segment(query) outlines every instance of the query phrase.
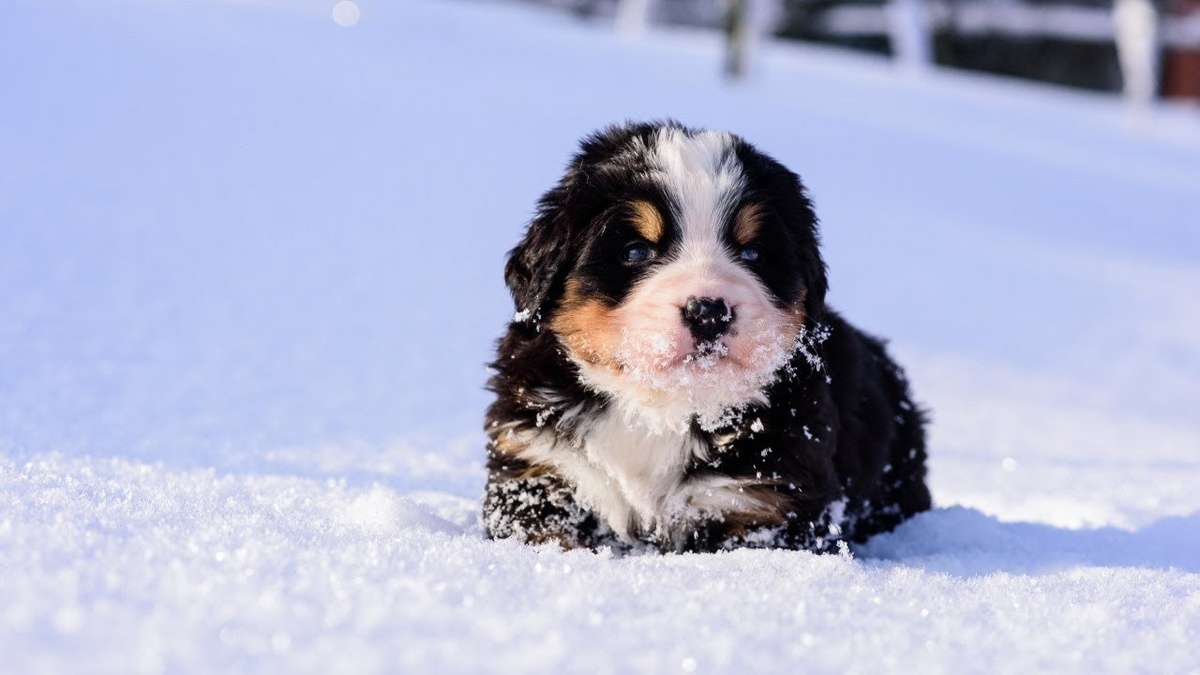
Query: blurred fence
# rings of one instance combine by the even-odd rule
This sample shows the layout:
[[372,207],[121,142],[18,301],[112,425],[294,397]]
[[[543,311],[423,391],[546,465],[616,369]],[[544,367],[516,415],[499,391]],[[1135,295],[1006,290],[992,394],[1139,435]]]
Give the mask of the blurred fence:
[[[1165,14],[1148,0],[1116,0],[1111,7],[1059,4],[1034,4],[1012,0],[960,2],[945,0],[895,0],[879,5],[834,4],[818,17],[818,27],[832,36],[886,36],[895,57],[918,69],[933,62],[934,35],[942,32],[964,37],[998,35],[1022,38],[1047,38],[1084,42],[1111,42],[1116,47],[1125,94],[1133,101],[1143,103],[1154,96],[1160,85],[1163,56],[1174,69],[1185,71],[1163,83],[1163,95],[1200,98],[1200,6],[1186,14]],[[1194,52],[1193,60],[1169,61],[1174,54],[1187,55]]]
[[[1116,36],[1115,8],[1078,5],[1032,4],[1012,1],[994,2],[949,2],[945,0],[933,0],[925,2],[909,2],[898,0],[887,5],[842,4],[831,7],[820,20],[825,30],[832,34],[849,35],[887,35],[893,31],[893,14],[900,5],[909,5],[908,11],[915,10],[924,14],[922,20],[928,31],[946,30],[965,35],[995,33],[1029,37],[1052,37],[1092,41],[1113,41]],[[1163,17],[1161,24],[1161,42],[1164,47],[1200,48],[1200,10],[1190,15]]]
[[[1008,40],[1010,51],[1028,50],[1026,70],[1036,69],[1038,59],[1053,60],[1043,47],[1046,42],[1079,46],[1069,51],[1076,64],[1107,59],[1113,61],[1119,86],[1133,103],[1145,104],[1158,95],[1200,100],[1200,0],[618,0],[542,0],[572,6],[578,11],[615,13],[624,31],[639,32],[651,16],[670,23],[725,24],[751,23],[763,29],[811,39],[823,39],[886,50],[905,66],[919,70],[942,60],[934,44],[950,35],[961,53],[971,43],[994,49],[995,40]],[[739,15],[757,12],[758,20]],[[1093,82],[1089,86],[1109,88],[1106,84]]]

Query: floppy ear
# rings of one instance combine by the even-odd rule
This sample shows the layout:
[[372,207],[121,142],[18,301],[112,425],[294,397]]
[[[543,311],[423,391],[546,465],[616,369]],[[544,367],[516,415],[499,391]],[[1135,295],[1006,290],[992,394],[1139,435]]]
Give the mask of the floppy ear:
[[797,179],[796,192],[795,217],[797,221],[793,227],[800,241],[797,261],[805,289],[804,308],[809,323],[814,325],[823,322],[826,309],[825,299],[828,288],[827,268],[820,252],[820,239],[818,229],[818,221],[812,204],[803,185]]
[[805,291],[804,308],[808,322],[813,324],[822,322],[826,313],[825,301],[828,285],[825,264],[820,254],[817,217],[811,200],[799,176],[771,157],[758,151],[748,143],[741,141],[737,147],[738,157],[745,171],[753,177],[752,183],[760,186],[761,194],[772,202],[774,211],[782,220],[795,248],[794,262]]
[[527,228],[521,241],[509,252],[505,270],[505,279],[514,300],[517,313],[514,320],[528,322],[536,326],[548,308],[548,302],[561,293],[561,286],[569,264],[570,242],[569,220],[566,212],[567,188],[562,183],[545,194],[539,202],[538,212]]
[[606,204],[602,188],[608,175],[626,176],[632,170],[631,165],[615,172],[596,171],[596,167],[631,146],[632,139],[640,136],[643,147],[660,124],[629,124],[622,126],[612,126],[588,136],[581,142],[579,151],[568,164],[564,175],[556,186],[541,197],[536,216],[528,226],[520,243],[510,251],[505,270],[505,278],[516,305],[517,314],[514,320],[527,322],[536,328],[540,320],[553,311],[563,292],[563,285],[573,263],[587,244],[585,234],[591,220]]
[[825,299],[828,288],[827,268],[820,252],[820,239],[818,229],[818,220],[812,203],[803,184],[795,174],[783,168],[784,181],[779,185],[782,194],[787,195],[784,202],[785,219],[797,245],[796,263],[805,289],[804,309],[809,322],[815,324],[823,321],[826,309]]
[[802,258],[802,274],[806,290],[804,302],[806,315],[811,323],[819,323],[823,321],[825,312],[825,298],[828,288],[826,266],[816,246],[816,239],[814,235],[812,248]]
[[820,252],[820,239],[818,229],[818,221],[813,204],[799,176],[778,164],[781,171],[777,174],[782,182],[777,184],[785,198],[786,219],[798,245],[796,262],[805,288],[804,308],[809,324],[819,324],[825,319],[825,299],[828,288],[827,269]]

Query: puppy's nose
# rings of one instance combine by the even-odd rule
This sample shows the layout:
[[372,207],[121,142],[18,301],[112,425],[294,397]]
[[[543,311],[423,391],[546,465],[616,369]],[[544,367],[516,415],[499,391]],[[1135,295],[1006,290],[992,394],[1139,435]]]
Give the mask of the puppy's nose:
[[683,319],[697,341],[712,341],[726,332],[733,320],[733,315],[722,298],[700,297],[690,296],[682,309]]

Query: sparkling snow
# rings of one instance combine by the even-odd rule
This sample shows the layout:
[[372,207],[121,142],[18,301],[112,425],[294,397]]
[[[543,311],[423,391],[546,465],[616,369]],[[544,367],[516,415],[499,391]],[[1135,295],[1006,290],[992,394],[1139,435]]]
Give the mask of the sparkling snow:
[[[1200,113],[1184,106],[1132,121],[1118,99],[962,74],[911,75],[877,59],[806,47],[769,45],[751,82],[725,85],[715,35],[655,30],[632,42],[604,27],[509,4],[423,0],[377,3],[258,0],[170,3],[141,0],[13,0],[0,24],[0,649],[6,672],[1195,672],[1200,671],[1200,198]],[[616,120],[665,117],[739,132],[799,172],[810,186],[823,222],[834,304],[860,326],[887,337],[933,415],[931,479],[937,509],[843,556],[781,551],[622,557],[482,540],[477,513],[483,480],[484,363],[513,308],[502,283],[502,258],[583,133]]]

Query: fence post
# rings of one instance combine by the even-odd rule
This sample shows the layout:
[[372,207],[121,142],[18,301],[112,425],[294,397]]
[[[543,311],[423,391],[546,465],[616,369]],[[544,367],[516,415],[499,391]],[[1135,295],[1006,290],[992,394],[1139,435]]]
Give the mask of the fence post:
[[903,68],[916,72],[926,70],[933,62],[933,36],[927,8],[924,0],[889,0],[887,6],[888,35],[894,58]]
[[1122,75],[1124,92],[1127,102],[1136,109],[1144,109],[1149,107],[1157,92],[1159,65],[1159,36],[1158,15],[1150,0],[1114,0],[1113,19],[1118,58]]
[[728,79],[740,79],[744,77],[747,71],[751,38],[751,29],[749,17],[750,4],[748,0],[726,0],[725,32],[726,38],[726,53],[724,73]]
[[627,37],[634,38],[639,37],[645,33],[649,18],[651,0],[619,0],[616,10],[615,24],[619,33]]

